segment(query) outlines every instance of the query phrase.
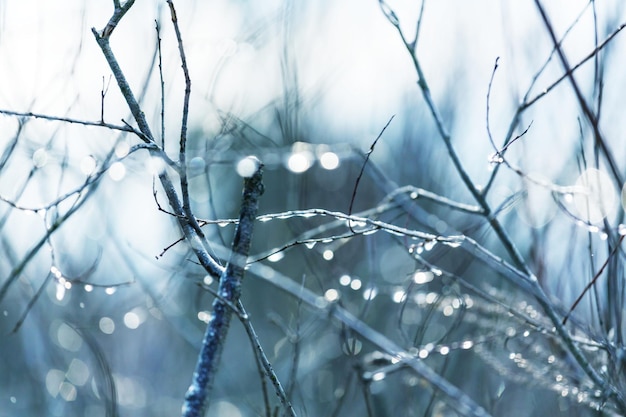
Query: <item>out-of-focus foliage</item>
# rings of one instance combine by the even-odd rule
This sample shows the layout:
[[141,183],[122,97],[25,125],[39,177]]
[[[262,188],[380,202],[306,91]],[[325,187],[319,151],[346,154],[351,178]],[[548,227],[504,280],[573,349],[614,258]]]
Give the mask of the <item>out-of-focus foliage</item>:
[[[448,1],[379,3],[345,0],[338,1],[176,2],[192,83],[186,158],[192,208],[219,259],[227,259],[241,192],[240,160],[253,153],[265,163],[265,188],[242,297],[262,345],[299,416],[461,415],[454,401],[353,328],[333,318],[333,305],[344,309],[435,371],[494,416],[551,415],[616,415],[624,412],[623,254],[620,245],[624,234],[622,132],[624,35],[618,33],[605,48],[596,48],[626,20],[621,1],[556,1],[544,6],[571,67],[596,51],[573,75],[584,100],[598,122],[596,132],[567,79],[551,87],[565,73],[540,15],[533,2]],[[113,4],[75,0],[60,2],[0,0],[0,109],[23,114],[0,116],[0,415],[89,416],[161,416],[178,414],[195,364],[213,296],[200,285],[216,286],[195,260],[154,177],[166,165],[139,148],[139,137],[117,129],[29,117],[25,112],[119,126],[135,124],[90,30],[103,28],[110,16]],[[178,47],[165,2],[138,1],[117,28],[110,43],[159,141],[173,160],[177,160],[184,86]],[[264,392],[251,345],[240,324],[233,323],[213,392],[209,415],[257,416],[284,412],[269,385]],[[522,270],[489,220],[501,225],[546,295],[588,364],[606,384],[603,388],[581,368],[530,284],[525,289],[513,275]],[[414,63],[393,23],[411,40],[419,26],[416,55],[443,125],[467,175],[492,211],[486,214],[462,180],[425,101]],[[319,297],[317,306],[285,290],[284,278]],[[571,314],[567,312],[590,281],[592,285]],[[165,81],[162,119],[160,69]]]

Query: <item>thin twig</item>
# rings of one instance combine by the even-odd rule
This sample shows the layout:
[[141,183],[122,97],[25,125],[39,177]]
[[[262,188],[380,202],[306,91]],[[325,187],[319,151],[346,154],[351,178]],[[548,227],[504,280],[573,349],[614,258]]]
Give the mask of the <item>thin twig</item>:
[[103,75],[102,81],[101,100],[101,107],[100,122],[103,126],[104,122],[104,107],[105,97],[108,91],[108,89],[110,85],[111,78],[110,76],[108,81],[105,86],[105,79]]
[[155,26],[157,34],[157,48],[158,56],[159,78],[160,82],[161,108],[161,147],[165,150],[165,91],[163,74],[162,57],[162,50],[160,32],[160,28],[158,20],[155,20]]
[[608,256],[606,260],[597,272],[576,299],[565,316],[563,317],[562,324],[565,325],[568,319],[572,313],[576,308],[583,298],[589,289],[593,287],[608,265],[610,260],[612,259],[619,249],[621,244],[624,239],[625,235],[621,235],[617,243],[612,250]]
[[430,368],[425,362],[420,360],[402,348],[389,338],[373,329],[352,314],[335,303],[331,303],[294,281],[274,269],[259,263],[249,265],[248,272],[254,274],[300,300],[311,308],[321,317],[327,318],[331,317],[345,325],[358,335],[392,357],[397,361],[404,362],[406,366],[447,397],[462,415],[481,417],[487,417],[491,415],[466,394]]
[[592,51],[575,65],[567,70],[556,80],[541,92],[531,99],[523,102],[520,107],[521,111],[525,110],[533,105],[539,100],[548,94],[564,80],[569,77],[589,60],[597,56],[599,52],[607,46],[613,39],[617,35],[626,27],[626,23],[623,23],[614,31],[601,43],[595,47]]
[[[385,131],[395,116],[396,115],[392,115],[391,117],[382,129],[374,141],[371,145],[368,151],[365,155],[365,159],[361,167],[361,169],[355,183],[350,202],[348,213],[350,216],[352,213],[353,206],[356,196],[357,190],[365,168],[374,149],[378,141],[382,136]],[[350,230],[353,232],[351,224],[350,226]]]
[[19,112],[0,109],[0,114],[29,118],[43,119],[51,121],[56,121],[87,126],[101,127],[112,130],[126,132],[134,133],[133,129],[128,126],[116,125],[100,121],[96,122],[65,117],[61,117],[29,112]]
[[171,19],[175,30],[178,46],[185,82],[185,86],[184,99],[181,120],[181,126],[179,146],[180,181],[182,197],[182,207],[187,219],[200,237],[204,239],[204,234],[191,210],[188,183],[186,161],[186,153],[187,131],[189,108],[189,103],[191,91],[191,80],[189,74],[183,43],[182,36],[178,24],[177,14],[172,0],[167,1],[170,11]]
[[507,252],[511,257],[516,266],[522,268],[529,276],[533,276],[519,251],[498,220],[492,216],[491,209],[485,198],[481,192],[476,186],[465,169],[452,143],[450,135],[445,127],[442,119],[432,97],[429,87],[417,56],[417,51],[407,40],[400,26],[399,20],[393,11],[384,0],[379,0],[381,9],[389,21],[396,29],[406,49],[410,55],[418,77],[418,83],[424,99],[435,122],[438,131],[447,149],[448,154],[463,182],[466,187],[483,210],[486,217]]
[[[159,179],[168,199],[169,203],[177,217],[179,225],[196,256],[205,270],[215,278],[219,278],[223,269],[219,263],[211,257],[206,248],[208,244],[203,236],[199,234],[195,228],[185,219],[181,217],[185,212],[179,199],[177,192],[171,179],[166,171],[161,171],[158,175]],[[144,140],[156,145],[153,135],[144,114],[131,89],[110,47],[108,36],[107,37],[101,36],[95,28],[92,28],[92,32],[105,57],[121,91],[141,132],[144,136]],[[162,151],[155,149],[150,152],[159,157],[164,153]],[[127,5],[133,0],[128,0]]]
[[[512,136],[514,131],[517,126],[524,111],[533,105],[555,88],[558,84],[568,76],[568,72],[564,74],[543,91],[535,96],[532,100],[528,98],[540,76],[551,61],[557,49],[554,47],[549,56],[539,70],[535,74],[532,79],[521,102],[516,111],[509,126],[509,129],[505,137],[504,146],[508,144]],[[572,72],[578,69],[587,61],[591,58],[597,55],[599,51],[605,47],[613,37],[617,35],[626,25],[623,24],[615,31],[600,45],[596,48],[586,57],[581,60],[576,66],[572,68]],[[483,195],[487,195],[492,185],[501,165],[496,165],[493,170],[488,181],[483,190]],[[561,45],[568,35],[578,22],[589,5],[589,2],[570,26],[566,30],[558,45]]]
[[603,155],[612,173],[615,182],[618,189],[621,189],[624,183],[619,167],[614,159],[613,154],[608,147],[600,130],[598,117],[592,111],[584,97],[577,82],[574,78],[572,69],[561,47],[558,43],[554,29],[540,1],[541,0],[535,0],[535,4],[541,16],[545,26],[551,38],[571,86],[576,96],[582,111],[591,125],[593,131],[596,144],[599,145]]
[[[490,224],[516,266],[522,269],[519,282],[525,285],[533,294],[550,319],[568,350],[588,376],[604,391],[615,397],[621,409],[626,409],[626,404],[620,393],[605,379],[600,376],[572,339],[569,333],[562,323],[552,304],[539,284],[537,278],[531,271],[506,231],[493,215],[484,195],[476,187],[463,167],[458,156],[433,100],[414,48],[408,43],[400,26],[399,20],[393,11],[383,0],[379,0],[381,9],[389,21],[397,30],[405,47],[409,53],[418,76],[418,82],[424,98],[455,167],[469,191],[483,209]],[[614,177],[616,181],[620,178],[616,167],[599,131],[597,120],[590,111],[577,85],[570,72],[569,78],[575,90],[581,106],[594,129],[596,140],[600,145],[606,158],[614,173]],[[540,11],[556,47],[558,42],[547,17],[540,4],[539,0],[534,0]],[[557,51],[567,72],[570,68],[561,49],[557,46]],[[480,250],[473,254],[479,257],[483,255]],[[470,248],[478,249],[473,244]]]
[[255,356],[257,356],[263,368],[265,374],[271,382],[275,389],[276,394],[288,415],[291,417],[296,417],[296,413],[275,372],[261,345],[258,337],[245,311],[243,304],[239,300],[239,310],[243,312],[246,318],[241,320],[255,351]]

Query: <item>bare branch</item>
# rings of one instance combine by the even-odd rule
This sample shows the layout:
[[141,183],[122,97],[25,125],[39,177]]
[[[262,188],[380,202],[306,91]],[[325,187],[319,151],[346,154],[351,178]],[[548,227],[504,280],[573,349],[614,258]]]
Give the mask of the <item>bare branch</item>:
[[[206,248],[208,244],[202,234],[199,234],[197,229],[191,225],[192,220],[182,217],[185,212],[179,198],[176,190],[167,172],[161,171],[158,176],[168,198],[169,203],[177,217],[179,224],[186,238],[199,261],[206,271],[216,278],[220,276],[223,268],[220,264],[209,255]],[[144,136],[144,140],[148,142],[156,145],[153,135],[144,114],[131,89],[110,47],[108,36],[102,36],[92,27],[92,32],[106,59],[111,69],[121,91],[141,132]],[[151,151],[156,156],[161,156],[162,151],[155,150]],[[128,0],[124,7],[132,5],[133,0]]]
[[201,350],[191,384],[185,395],[185,402],[183,408],[183,417],[199,417],[204,416],[204,411],[207,407],[207,402],[218,367],[232,315],[232,311],[222,298],[233,304],[238,303],[240,295],[245,263],[249,251],[258,204],[258,200],[264,190],[262,180],[262,164],[257,160],[257,171],[250,177],[245,179],[244,191],[242,199],[239,221],[234,237],[229,261],[220,279],[218,290],[219,297],[214,300],[212,314],[205,333]]
[[174,5],[172,0],[167,1],[169,6],[171,17],[176,34],[179,51],[185,82],[185,87],[184,100],[181,120],[181,124],[179,158],[179,162],[181,169],[179,173],[182,197],[183,209],[190,223],[196,230],[200,237],[204,236],[203,232],[198,224],[197,220],[193,214],[191,209],[189,197],[189,191],[186,166],[186,153],[187,131],[189,104],[191,89],[191,80],[189,74],[181,33],[178,25],[178,21]]
[[100,121],[96,122],[76,119],[65,117],[61,117],[29,112],[19,112],[0,109],[0,114],[5,114],[5,115],[39,119],[43,119],[51,121],[56,121],[87,126],[101,127],[112,130],[134,133],[136,132],[129,126],[116,125]]

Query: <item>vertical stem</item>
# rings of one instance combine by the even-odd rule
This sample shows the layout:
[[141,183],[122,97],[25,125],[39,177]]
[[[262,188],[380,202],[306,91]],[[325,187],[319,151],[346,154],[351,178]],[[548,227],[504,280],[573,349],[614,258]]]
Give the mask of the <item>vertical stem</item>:
[[239,220],[233,241],[230,259],[219,281],[218,296],[213,302],[211,318],[206,329],[201,350],[191,384],[186,393],[182,417],[202,417],[208,405],[208,398],[217,371],[233,312],[230,306],[238,303],[241,291],[241,283],[250,246],[254,223],[258,207],[258,200],[263,192],[262,175],[262,164],[256,159],[257,169],[254,174],[245,180],[244,189]]

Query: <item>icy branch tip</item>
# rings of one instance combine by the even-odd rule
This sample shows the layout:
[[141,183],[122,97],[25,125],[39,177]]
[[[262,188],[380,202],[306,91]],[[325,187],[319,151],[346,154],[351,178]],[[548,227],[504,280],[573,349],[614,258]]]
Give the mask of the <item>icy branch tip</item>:
[[262,165],[261,161],[255,156],[247,156],[239,161],[236,166],[236,170],[239,175],[244,178],[249,178],[253,176],[259,169]]

